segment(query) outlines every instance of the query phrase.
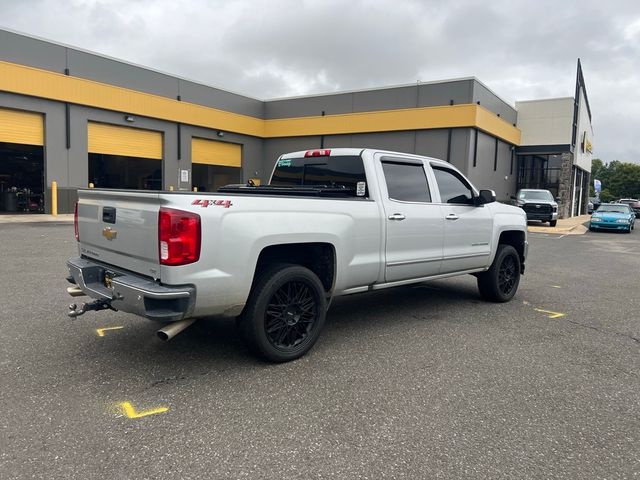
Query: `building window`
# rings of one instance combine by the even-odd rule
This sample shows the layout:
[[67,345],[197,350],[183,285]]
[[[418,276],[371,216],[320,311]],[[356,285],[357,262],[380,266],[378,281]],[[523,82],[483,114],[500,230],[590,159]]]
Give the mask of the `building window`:
[[562,154],[540,155],[517,155],[518,171],[518,189],[528,188],[535,189],[545,189],[550,191],[554,197],[558,195],[562,162]]

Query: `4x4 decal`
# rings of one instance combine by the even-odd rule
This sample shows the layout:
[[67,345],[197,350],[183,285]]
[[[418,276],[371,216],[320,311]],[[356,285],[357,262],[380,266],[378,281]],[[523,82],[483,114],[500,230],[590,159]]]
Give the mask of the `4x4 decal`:
[[221,206],[225,208],[228,208],[234,204],[229,200],[213,200],[197,199],[192,202],[192,205],[198,205],[204,208],[206,208],[211,205],[214,206]]

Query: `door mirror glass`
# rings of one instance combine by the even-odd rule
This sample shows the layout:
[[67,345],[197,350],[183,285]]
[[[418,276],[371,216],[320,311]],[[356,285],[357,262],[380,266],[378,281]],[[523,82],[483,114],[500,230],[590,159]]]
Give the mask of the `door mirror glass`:
[[490,190],[480,190],[477,200],[478,205],[481,205],[494,202],[496,201],[496,196],[494,191]]

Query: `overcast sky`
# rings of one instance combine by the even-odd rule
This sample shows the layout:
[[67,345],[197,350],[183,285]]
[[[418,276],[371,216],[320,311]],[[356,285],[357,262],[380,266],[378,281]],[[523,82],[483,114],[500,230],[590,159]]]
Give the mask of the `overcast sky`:
[[614,1],[591,0],[481,1],[451,0],[445,1],[223,0],[0,0],[0,26],[101,53],[258,98],[269,98],[475,76],[510,103],[521,100],[574,95],[576,60],[580,56],[593,117],[595,156],[604,159],[640,162],[640,0]]

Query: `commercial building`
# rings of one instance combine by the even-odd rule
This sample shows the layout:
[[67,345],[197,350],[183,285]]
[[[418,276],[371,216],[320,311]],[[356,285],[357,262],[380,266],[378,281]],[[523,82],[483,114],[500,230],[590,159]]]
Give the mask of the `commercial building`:
[[[367,90],[262,101],[78,49],[0,29],[0,211],[51,211],[51,182],[58,183],[58,211],[72,212],[78,188],[90,186],[116,188],[198,190],[212,191],[225,184],[252,180],[267,181],[274,163],[280,153],[322,147],[370,147],[416,153],[447,160],[462,170],[478,187],[494,189],[499,200],[508,201],[520,185],[550,185],[557,154],[561,157],[561,172],[568,171],[576,178],[558,180],[558,195],[584,197],[579,188],[587,188],[591,154],[576,155],[578,132],[570,142],[556,143],[555,129],[550,137],[544,129],[544,114],[556,115],[555,106],[549,112],[531,102],[523,102],[524,116],[475,78],[468,78]],[[579,110],[586,104],[589,122],[576,128],[588,130],[591,139],[590,113],[583,81],[573,106]],[[585,210],[586,203],[579,203],[565,215]]]

